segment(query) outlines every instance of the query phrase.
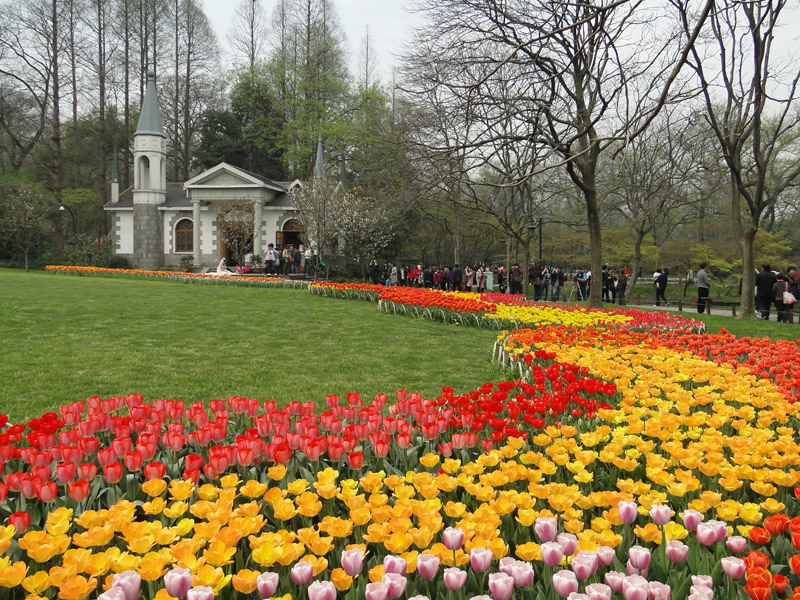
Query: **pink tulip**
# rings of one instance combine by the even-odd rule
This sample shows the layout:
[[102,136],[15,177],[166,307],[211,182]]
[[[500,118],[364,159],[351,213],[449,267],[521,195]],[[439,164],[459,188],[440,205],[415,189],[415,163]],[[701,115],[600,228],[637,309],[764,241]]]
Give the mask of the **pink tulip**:
[[117,587],[113,587],[108,590],[102,593],[97,597],[97,600],[126,600],[125,594],[122,588]]
[[670,600],[671,588],[669,585],[655,581],[651,581],[648,588],[649,594],[649,600]]
[[703,522],[698,524],[696,531],[696,536],[699,543],[706,546],[710,546],[716,542],[716,532],[713,523],[709,522]]
[[704,586],[691,586],[690,591],[689,598],[693,600],[713,600],[714,594],[712,588]]
[[434,555],[430,554],[420,554],[417,558],[417,571],[422,579],[428,580],[433,578],[437,574],[440,563],[440,559]]
[[532,583],[534,576],[533,566],[529,563],[524,561],[516,560],[508,566],[508,571],[504,571],[513,578],[515,588],[528,587]]
[[462,588],[466,581],[467,576],[467,572],[455,567],[444,569],[443,575],[444,583],[448,590],[455,591]]
[[187,593],[187,600],[214,600],[214,593],[212,588],[207,586],[198,586],[190,589]]
[[637,575],[629,575],[625,580],[623,584],[623,594],[626,600],[647,600],[649,595],[649,586],[647,581],[644,577]]
[[274,595],[274,594],[277,589],[279,581],[279,574],[272,572],[265,572],[257,577],[257,589],[262,598],[269,598]]
[[596,551],[598,558],[599,562],[604,566],[611,566],[616,558],[616,549],[606,546],[599,546]]
[[385,573],[394,573],[404,575],[407,573],[407,562],[402,557],[391,555],[387,555],[383,561]]
[[609,586],[601,583],[595,583],[586,586],[585,592],[589,600],[611,600],[613,591]]
[[708,588],[712,588],[713,584],[713,577],[709,575],[692,575],[691,577],[692,585],[700,587],[703,586]]
[[655,523],[656,525],[663,526],[670,522],[672,516],[672,512],[669,506],[663,505],[654,505],[649,512],[651,518]]
[[641,569],[634,567],[629,559],[626,564],[626,570],[628,575],[638,575],[642,576],[646,578],[648,574],[648,569]]
[[462,547],[465,538],[465,534],[463,530],[459,528],[447,527],[443,533],[443,542],[446,548],[450,550],[456,550]]
[[494,600],[490,597],[492,596],[484,595],[478,595],[470,598],[470,600]]
[[562,561],[564,554],[562,546],[556,542],[547,542],[541,545],[541,552],[542,558],[546,565],[550,567],[555,567]]
[[290,575],[293,582],[297,585],[305,585],[311,582],[313,578],[313,566],[309,563],[305,561],[299,561],[291,568]]
[[141,576],[135,571],[131,570],[127,570],[114,575],[112,582],[111,587],[118,587],[122,589],[125,595],[126,600],[138,600],[141,587]]
[[696,530],[698,525],[702,522],[704,518],[703,514],[697,511],[693,510],[686,510],[683,514],[684,525],[688,531],[693,532]]
[[566,598],[572,593],[577,591],[578,587],[578,582],[575,575],[572,571],[562,570],[553,574],[552,583],[554,591],[560,596]]
[[568,533],[562,533],[557,536],[556,540],[561,546],[564,552],[564,555],[568,557],[572,556],[575,552],[577,548],[577,538],[574,534]]
[[408,600],[430,600],[427,596],[421,595],[417,595],[409,598]]
[[586,551],[581,551],[571,559],[571,569],[579,580],[584,580],[592,576],[597,570],[599,563],[598,555],[594,552]]
[[308,593],[308,600],[335,600],[337,591],[333,583],[329,581],[315,581],[310,584],[307,591]]
[[473,570],[477,573],[481,573],[490,570],[493,557],[492,551],[486,547],[481,547],[479,548],[473,548],[470,553],[470,563]]
[[[404,594],[407,584],[406,576],[395,573],[386,573],[382,579],[382,582],[386,584],[388,589],[387,596],[390,600],[394,600]],[[309,600],[313,600],[310,597]]]
[[640,570],[648,569],[651,558],[651,554],[650,550],[636,544],[629,549],[629,561],[633,567]]
[[498,573],[490,573],[488,580],[488,585],[494,600],[509,600],[513,594],[514,590],[514,583],[512,577],[499,571]]
[[622,592],[625,579],[626,575],[620,572],[616,571],[610,571],[605,574],[604,579],[605,583],[610,587],[613,592],[620,593]]
[[[164,575],[164,585],[168,594],[172,597],[181,599],[185,597],[188,591],[192,586],[192,575],[190,570],[185,568],[175,568]],[[265,597],[271,596],[271,593]]]
[[567,596],[567,600],[591,600],[589,596],[587,594],[583,593],[576,592],[572,592]]
[[742,559],[735,557],[723,557],[721,561],[722,568],[726,575],[734,579],[738,579],[741,578],[745,571],[746,565]]
[[361,573],[363,569],[365,554],[363,550],[359,548],[352,549],[343,551],[341,557],[341,562],[342,568],[348,576],[352,577]]
[[747,539],[741,536],[732,536],[726,540],[726,544],[728,549],[732,552],[736,553],[740,553],[745,551],[747,546]]
[[557,522],[555,518],[549,517],[541,517],[536,519],[534,526],[534,530],[541,542],[550,542],[556,539],[557,531]]
[[636,521],[638,514],[638,507],[635,502],[623,501],[619,501],[617,508],[620,519],[627,524],[631,524]]
[[678,563],[685,561],[688,556],[689,550],[689,546],[677,540],[670,540],[666,542],[665,552],[667,556],[673,563]]
[[715,520],[709,520],[708,524],[712,526],[714,530],[715,534],[715,541],[720,542],[726,539],[728,532],[727,527],[727,523],[723,521]]
[[388,594],[388,586],[382,582],[373,582],[366,585],[365,594],[365,600],[387,600]]

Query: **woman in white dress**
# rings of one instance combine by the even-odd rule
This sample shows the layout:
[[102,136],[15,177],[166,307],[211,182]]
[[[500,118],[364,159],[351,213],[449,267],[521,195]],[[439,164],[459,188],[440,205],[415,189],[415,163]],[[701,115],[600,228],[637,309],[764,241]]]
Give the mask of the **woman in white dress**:
[[229,271],[228,270],[226,264],[226,259],[222,258],[217,268],[216,273],[217,276],[230,276],[235,274]]

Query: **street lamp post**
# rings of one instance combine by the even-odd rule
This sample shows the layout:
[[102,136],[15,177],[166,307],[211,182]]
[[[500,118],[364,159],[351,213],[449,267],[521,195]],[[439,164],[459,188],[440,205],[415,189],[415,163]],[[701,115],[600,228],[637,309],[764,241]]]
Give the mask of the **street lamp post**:
[[73,235],[77,235],[77,228],[75,215],[72,209],[68,206],[60,202],[59,207],[59,211],[62,212],[67,211],[70,215],[72,223],[72,231]]
[[538,262],[541,267],[542,259],[542,228],[543,222],[541,218],[539,219],[534,219],[528,224],[527,229],[528,227],[529,241],[532,236],[533,231],[538,230]]

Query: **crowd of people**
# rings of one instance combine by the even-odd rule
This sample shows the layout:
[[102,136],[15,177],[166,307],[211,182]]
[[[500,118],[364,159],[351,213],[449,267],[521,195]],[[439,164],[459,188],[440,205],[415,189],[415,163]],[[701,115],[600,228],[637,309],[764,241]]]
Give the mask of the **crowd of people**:
[[763,319],[769,320],[771,308],[774,302],[778,322],[789,322],[789,312],[800,294],[800,273],[796,267],[790,266],[783,272],[772,269],[770,265],[765,263],[756,271],[755,280],[755,306]]
[[[420,287],[454,291],[495,291],[495,284],[500,291],[515,294],[523,294],[524,271],[518,263],[512,264],[508,270],[503,265],[486,265],[482,263],[462,267],[458,264],[442,266],[419,264],[415,266],[402,265],[386,262],[382,267],[376,259],[369,263],[369,277],[373,284],[390,286],[394,285]],[[539,266],[534,263],[528,269],[528,281],[533,290],[534,301],[551,301],[555,302],[573,299],[580,301],[588,298],[592,283],[591,271],[578,268],[569,272],[559,267]],[[611,267],[603,266],[602,271],[603,301],[623,304],[631,270],[624,269],[617,275]]]
[[318,257],[312,247],[300,245],[296,247],[292,244],[285,245],[282,249],[271,243],[269,243],[264,258],[264,273],[275,275],[281,274],[286,275],[304,273],[310,275],[314,273],[318,265]]

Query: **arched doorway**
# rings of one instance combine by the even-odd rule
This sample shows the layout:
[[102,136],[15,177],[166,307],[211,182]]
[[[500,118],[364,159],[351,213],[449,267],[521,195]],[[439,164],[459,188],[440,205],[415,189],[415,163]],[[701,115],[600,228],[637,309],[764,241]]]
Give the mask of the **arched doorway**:
[[304,231],[303,225],[299,220],[292,218],[285,222],[281,231],[276,233],[276,246],[283,249],[285,246],[292,245],[296,248],[303,243],[302,238]]

